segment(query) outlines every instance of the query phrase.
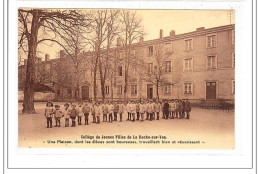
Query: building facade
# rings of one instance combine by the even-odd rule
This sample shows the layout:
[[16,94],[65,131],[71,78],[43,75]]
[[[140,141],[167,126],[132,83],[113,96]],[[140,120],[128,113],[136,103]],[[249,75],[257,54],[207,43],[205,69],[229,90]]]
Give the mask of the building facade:
[[[228,25],[206,29],[203,27],[199,28],[195,31],[176,35],[173,29],[165,38],[161,29],[159,38],[154,40],[144,41],[142,37],[139,42],[132,45],[131,53],[132,59],[137,58],[144,64],[145,69],[136,64],[131,64],[129,67],[127,91],[126,95],[128,99],[152,99],[157,98],[157,89],[155,83],[144,78],[144,76],[150,77],[148,74],[159,69],[158,57],[164,57],[163,61],[164,69],[163,78],[167,79],[169,83],[161,84],[158,89],[160,99],[176,99],[187,98],[193,100],[215,100],[219,99],[234,100],[235,92],[235,25]],[[55,92],[57,100],[86,100],[94,98],[93,75],[93,68],[90,60],[94,53],[86,52],[79,53],[81,58],[79,63],[78,70],[74,68],[72,59],[69,58],[62,50],[59,58],[51,59],[46,55],[45,61],[39,61],[36,63],[37,69],[36,75],[38,81],[52,87]],[[124,96],[125,72],[124,49],[119,40],[116,48],[111,49],[111,54],[115,56],[113,67],[113,73],[110,74],[105,82],[105,98],[110,99],[122,100]],[[26,66],[23,65],[19,67],[19,86],[24,83],[25,77]],[[98,99],[102,98],[99,74],[97,76],[97,89],[96,94]],[[160,50],[161,54],[158,54],[158,45],[160,45]],[[145,70],[145,74],[141,74]]]

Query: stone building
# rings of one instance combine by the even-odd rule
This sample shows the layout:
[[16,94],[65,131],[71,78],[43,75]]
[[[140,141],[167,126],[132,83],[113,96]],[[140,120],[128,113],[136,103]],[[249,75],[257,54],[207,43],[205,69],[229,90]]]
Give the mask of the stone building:
[[[149,77],[150,73],[159,71],[158,57],[163,57],[164,73],[162,74],[163,78],[168,80],[169,83],[161,84],[158,90],[160,99],[181,98],[186,98],[194,100],[214,100],[219,99],[234,100],[235,88],[235,25],[228,25],[206,29],[202,27],[192,32],[177,35],[173,29],[168,36],[163,36],[163,30],[160,30],[158,39],[145,41],[141,37],[139,42],[135,43],[131,46],[131,60],[134,62],[134,59],[142,63],[130,63],[128,81],[127,99],[151,99],[157,97],[157,89],[155,83],[144,78],[145,76]],[[94,92],[93,87],[93,68],[91,64],[91,57],[95,54],[92,52],[81,52],[78,69],[75,69],[73,61],[61,50],[59,58],[51,59],[47,55],[44,61],[37,62],[37,79],[43,83],[53,87],[57,100],[72,100],[76,99],[83,100],[93,99]],[[111,49],[111,53],[114,57],[111,66],[113,70],[109,75],[105,83],[105,97],[108,99],[118,99],[122,100],[124,97],[125,71],[124,48],[119,40],[117,40],[117,46]],[[24,83],[25,71],[25,65],[19,66],[19,84]],[[102,97],[101,93],[100,80],[99,75],[97,75],[97,99]]]

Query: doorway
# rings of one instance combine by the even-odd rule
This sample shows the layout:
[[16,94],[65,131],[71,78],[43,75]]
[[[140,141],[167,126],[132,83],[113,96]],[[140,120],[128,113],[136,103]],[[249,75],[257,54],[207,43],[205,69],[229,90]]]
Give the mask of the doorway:
[[89,86],[83,86],[81,87],[82,93],[82,100],[89,100]]
[[153,85],[151,84],[147,84],[147,99],[153,99]]
[[206,100],[215,100],[216,98],[216,82],[206,82]]

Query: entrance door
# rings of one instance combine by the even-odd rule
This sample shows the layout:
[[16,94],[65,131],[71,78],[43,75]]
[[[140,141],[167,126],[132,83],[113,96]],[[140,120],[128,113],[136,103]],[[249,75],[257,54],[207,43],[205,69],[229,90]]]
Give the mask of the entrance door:
[[82,91],[82,100],[89,100],[89,86],[83,86],[81,87]]
[[147,87],[147,99],[153,99],[153,85],[152,84],[148,84]]
[[211,100],[216,99],[216,82],[206,82],[206,98],[207,100]]

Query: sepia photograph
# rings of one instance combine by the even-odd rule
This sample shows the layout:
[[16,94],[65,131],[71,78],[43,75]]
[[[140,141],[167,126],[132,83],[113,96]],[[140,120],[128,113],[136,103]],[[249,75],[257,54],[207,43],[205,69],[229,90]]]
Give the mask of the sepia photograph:
[[214,149],[231,150],[235,148],[235,10],[172,10],[118,9],[84,9],[18,8],[18,102],[18,148],[87,148],[154,149]]

